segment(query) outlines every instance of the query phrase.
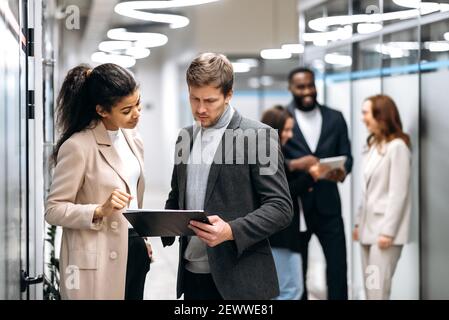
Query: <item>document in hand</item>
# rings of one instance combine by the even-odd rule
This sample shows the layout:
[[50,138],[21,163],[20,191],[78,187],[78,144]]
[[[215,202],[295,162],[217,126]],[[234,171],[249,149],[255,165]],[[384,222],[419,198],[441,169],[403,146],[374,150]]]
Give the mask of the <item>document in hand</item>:
[[137,233],[142,237],[169,236],[183,236],[194,235],[194,232],[190,229],[188,227],[190,220],[194,220],[210,224],[206,214],[201,210],[155,210],[141,209],[139,210],[128,210],[122,214],[126,217],[125,218],[131,223]]
[[338,168],[343,169],[344,169],[344,165],[346,161],[347,157],[345,156],[339,156],[335,157],[325,158],[319,160],[320,165],[324,165],[330,168],[321,174],[320,178],[324,178],[328,172]]

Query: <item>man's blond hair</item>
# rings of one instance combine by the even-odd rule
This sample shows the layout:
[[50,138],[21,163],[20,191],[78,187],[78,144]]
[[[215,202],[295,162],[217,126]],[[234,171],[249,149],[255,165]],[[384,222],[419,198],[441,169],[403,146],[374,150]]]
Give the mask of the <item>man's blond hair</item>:
[[234,74],[232,64],[223,54],[211,53],[202,53],[192,61],[186,73],[186,79],[189,87],[202,87],[211,85],[221,89],[222,93],[226,96],[233,88]]

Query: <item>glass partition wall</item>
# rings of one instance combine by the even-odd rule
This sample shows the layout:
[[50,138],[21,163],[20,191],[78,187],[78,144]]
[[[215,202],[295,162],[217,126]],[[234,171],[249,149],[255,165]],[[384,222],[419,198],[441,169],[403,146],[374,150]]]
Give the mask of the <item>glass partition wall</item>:
[[[443,231],[442,221],[446,223],[444,185],[448,180],[439,168],[447,167],[448,161],[443,158],[442,148],[449,146],[438,139],[437,132],[449,132],[448,122],[443,120],[444,86],[449,82],[449,9],[441,1],[434,11],[422,11],[421,16],[403,15],[412,8],[401,5],[401,1],[391,0],[369,1],[336,0],[332,1],[321,1],[315,7],[312,0],[300,2],[300,20],[304,26],[300,32],[300,42],[305,45],[305,52],[301,58],[301,63],[315,69],[321,102],[342,112],[347,122],[350,132],[354,162],[352,174],[340,188],[347,241],[349,294],[351,299],[364,299],[363,283],[360,250],[359,244],[352,241],[351,236],[355,211],[359,204],[361,193],[361,157],[368,133],[362,121],[361,109],[363,101],[369,96],[381,93],[391,96],[397,103],[405,131],[410,135],[412,144],[412,196],[413,202],[410,241],[404,248],[393,280],[391,299],[449,298],[449,278],[444,276],[445,268],[440,268],[449,257],[443,247],[449,240]],[[308,274],[309,287],[325,290],[325,260],[319,252],[309,254],[309,263],[315,264],[320,275]],[[325,292],[312,292],[316,298],[325,297]],[[399,19],[390,19],[392,13],[403,16]],[[309,250],[320,251],[319,244]],[[363,14],[366,21],[356,19]]]

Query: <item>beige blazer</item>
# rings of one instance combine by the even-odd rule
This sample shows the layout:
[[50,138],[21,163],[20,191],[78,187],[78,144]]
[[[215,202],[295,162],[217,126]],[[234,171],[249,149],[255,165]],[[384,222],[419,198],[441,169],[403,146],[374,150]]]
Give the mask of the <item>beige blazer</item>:
[[359,234],[360,242],[367,245],[376,244],[378,239],[379,235],[384,235],[394,237],[393,245],[404,245],[408,240],[409,229],[411,210],[411,196],[410,185],[411,163],[411,154],[410,150],[402,139],[395,139],[384,145],[382,152],[379,153],[375,146],[371,147],[364,155],[363,165],[364,167],[363,174],[362,199],[356,219],[356,222],[359,226]]
[[[95,208],[106,201],[114,189],[130,190],[124,171],[124,166],[113,146],[105,126],[100,120],[93,128],[76,133],[63,143],[58,153],[57,161],[53,176],[53,180],[47,202],[45,218],[48,223],[63,227],[60,261],[60,291],[63,299],[124,299],[128,241],[128,224],[121,211],[104,218],[96,224],[92,223]],[[141,172],[137,188],[138,205],[141,209],[144,193],[143,146],[135,131],[122,129],[124,135],[140,164]]]

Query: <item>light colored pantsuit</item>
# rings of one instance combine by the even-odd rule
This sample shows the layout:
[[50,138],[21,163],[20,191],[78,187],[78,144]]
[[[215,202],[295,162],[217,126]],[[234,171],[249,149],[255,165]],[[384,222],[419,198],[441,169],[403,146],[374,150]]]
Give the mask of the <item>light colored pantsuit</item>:
[[365,292],[367,300],[387,300],[390,298],[392,278],[402,251],[403,246],[399,245],[394,245],[387,249],[380,249],[376,243],[372,245],[362,245],[361,255],[362,253],[362,263],[364,279]]
[[[411,210],[410,179],[411,169],[411,153],[409,148],[402,139],[396,138],[380,147],[373,145],[365,152],[363,164],[364,168],[363,174],[362,199],[356,219],[356,224],[359,228],[359,239],[362,246],[362,256],[363,270],[367,299],[390,299],[391,281],[403,247],[407,243],[408,239]],[[379,249],[378,242],[380,236],[392,237],[392,246],[387,249]]]

